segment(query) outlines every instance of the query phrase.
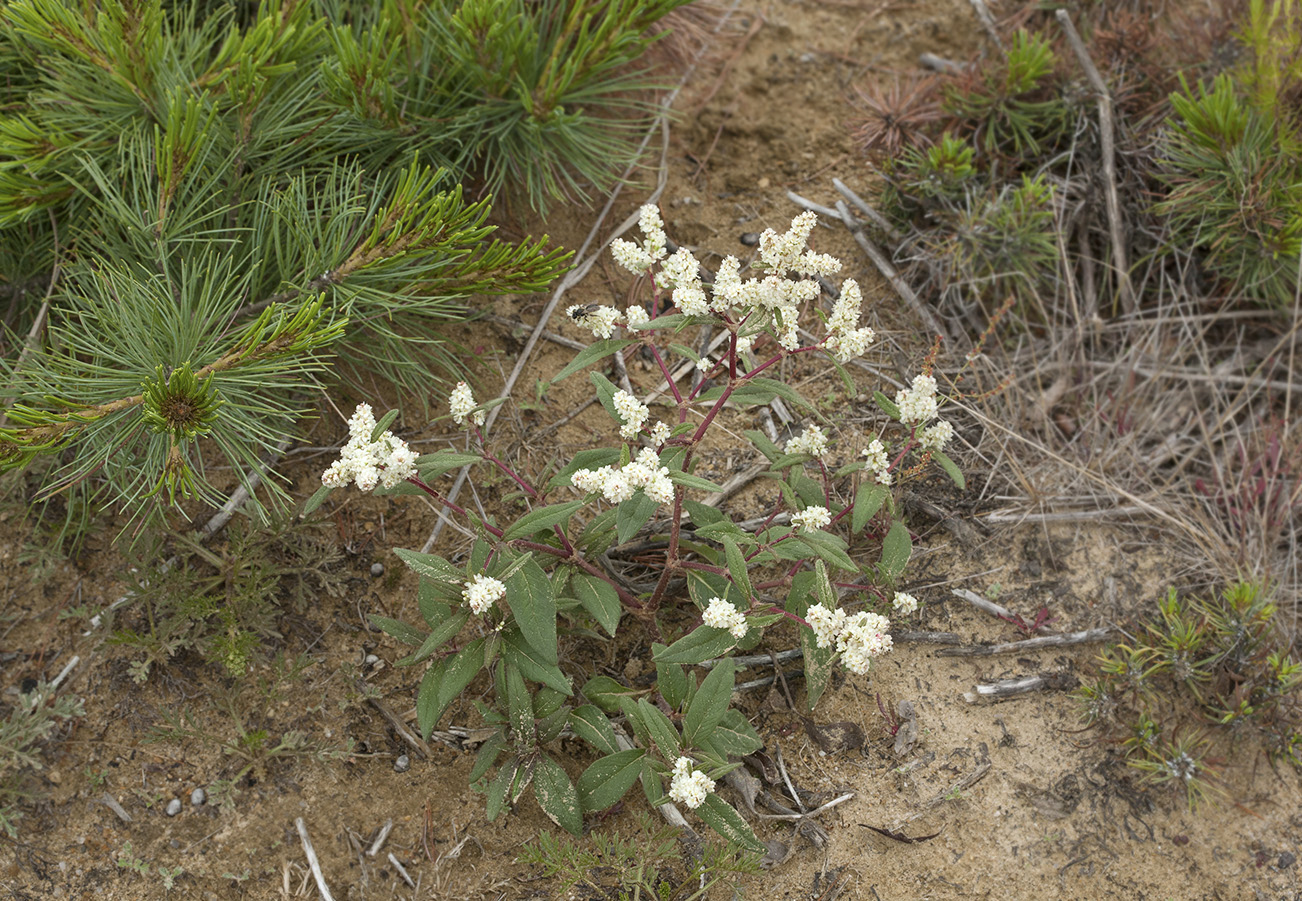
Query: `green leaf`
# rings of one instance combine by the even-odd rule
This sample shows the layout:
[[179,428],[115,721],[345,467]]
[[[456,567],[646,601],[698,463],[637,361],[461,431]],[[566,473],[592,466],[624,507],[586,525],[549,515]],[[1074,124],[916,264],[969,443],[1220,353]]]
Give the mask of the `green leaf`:
[[748,600],[753,597],[754,593],[747,569],[747,563],[743,553],[737,544],[731,537],[725,535],[720,537],[724,546],[728,571],[734,583]]
[[534,795],[541,809],[551,820],[571,834],[578,836],[582,833],[582,812],[576,788],[562,767],[549,757],[544,755],[536,762],[533,783]]
[[556,664],[547,662],[523,637],[518,628],[510,627],[502,632],[502,653],[505,660],[518,668],[526,678],[545,685],[568,696],[572,696],[573,691],[569,681]]
[[470,684],[484,665],[484,638],[477,638],[451,657],[432,664],[426,673],[418,693],[417,705],[418,721],[423,737],[427,740],[442,715],[455,698]]
[[793,489],[805,504],[811,506],[824,506],[827,502],[823,485],[818,481],[809,477],[801,471],[797,470],[790,473],[787,480]]
[[742,757],[764,748],[764,743],[742,713],[735,709],[728,709],[722,720],[710,733],[710,739],[718,749],[726,755]]
[[618,423],[622,422],[613,403],[613,397],[619,389],[607,378],[599,372],[590,372],[589,377],[603,407],[611,418]]
[[951,458],[939,450],[931,451],[932,459],[937,462],[960,490],[965,490],[966,486],[964,475]]
[[646,496],[645,492],[637,491],[634,495],[618,505],[616,518],[618,543],[622,545],[632,538],[655,514],[659,506],[657,502]]
[[669,350],[699,365],[701,361],[700,358],[693,349],[684,345],[676,343],[671,343],[667,346]]
[[899,421],[900,417],[900,412],[898,406],[879,390],[873,391],[873,398],[881,410],[889,417],[894,420]]
[[535,745],[535,722],[532,697],[525,685],[519,669],[508,663],[505,669],[508,709],[508,713],[516,747],[526,751]]
[[588,767],[578,780],[577,791],[582,809],[586,812],[603,811],[618,802],[637,780],[641,771],[641,762],[646,753],[644,749],[634,748],[601,758]]
[[583,368],[617,352],[630,345],[638,343],[637,339],[606,339],[595,342],[576,354],[573,360],[551,379],[552,384],[558,383]]
[[385,431],[387,431],[399,415],[399,410],[395,408],[387,412],[379,419],[370,436],[370,443],[378,442]]
[[754,389],[769,392],[773,395],[781,397],[796,406],[802,407],[812,413],[821,420],[825,419],[813,405],[784,381],[760,376],[754,376],[746,379],[744,384]]
[[782,451],[763,433],[757,430],[747,430],[743,433],[770,462],[782,457]]
[[486,815],[489,822],[494,821],[500,814],[506,805],[507,795],[514,781],[519,768],[519,757],[511,757],[499,770],[487,792]]
[[404,622],[372,613],[368,618],[371,624],[403,643],[414,646],[420,646],[426,639],[426,633],[419,629]]
[[547,664],[557,664],[556,606],[551,583],[546,574],[537,562],[530,558],[518,571],[505,581],[508,601],[515,621],[527,642]]
[[887,497],[889,491],[887,487],[874,482],[864,482],[860,486],[856,495],[851,517],[851,529],[853,534],[860,533],[881,508]]
[[584,528],[577,543],[579,548],[590,558],[598,556],[608,550],[615,540],[616,536],[615,521],[617,509],[612,508],[603,511],[595,516]]
[[685,497],[683,503],[693,525],[699,529],[715,523],[729,522],[725,514],[713,507]]
[[857,572],[859,568],[845,551],[845,545],[842,539],[831,533],[820,531],[800,533],[795,539],[811,549],[815,555],[840,569],[851,572]]
[[332,490],[332,488],[322,484],[310,497],[304,505],[300,515],[304,517],[312,513],[322,505],[326,498]]
[[646,799],[652,807],[658,807],[668,800],[663,792],[661,776],[655,768],[653,759],[648,757],[643,760],[640,778]]
[[700,737],[708,735],[722,720],[728,709],[735,682],[735,666],[730,657],[719,662],[705,678],[684,715],[683,722],[683,735],[689,746],[693,746]]
[[668,476],[673,483],[691,489],[714,493],[722,491],[722,486],[698,476],[680,471],[671,471]]
[[469,782],[474,783],[484,776],[496,761],[506,746],[506,739],[502,732],[498,731],[484,741],[477,753],[475,762],[469,777]]
[[[670,663],[666,663],[662,660],[657,660],[657,688],[661,695],[673,710],[678,710],[686,699],[689,691],[688,678],[681,665]],[[663,644],[656,643],[652,645],[653,657],[667,649]]]
[[406,564],[408,568],[420,575],[445,583],[453,584],[460,586],[464,580],[464,575],[462,571],[437,555],[431,554],[424,554],[401,548],[395,548],[394,552]]
[[813,590],[819,603],[831,610],[835,610],[838,605],[838,597],[831,583],[827,569],[822,561],[816,562],[813,586]]
[[881,563],[883,570],[892,581],[897,580],[903,573],[911,557],[912,547],[909,531],[903,522],[897,520],[892,525],[883,541]]
[[583,606],[611,636],[615,635],[623,610],[618,593],[614,587],[604,580],[591,574],[585,572],[575,574],[571,580],[578,600]]
[[541,744],[546,744],[558,738],[568,723],[570,711],[568,707],[562,707],[544,718],[540,719],[536,726],[537,741]]
[[729,650],[736,644],[736,640],[728,630],[703,625],[672,644],[657,655],[653,651],[653,659],[658,662],[694,665],[718,656]]
[[754,546],[758,544],[754,535],[746,532],[734,523],[726,520],[697,527],[695,533],[697,537],[721,542],[725,536],[729,537],[736,543],[740,545]]
[[470,614],[468,610],[458,610],[455,614],[451,613],[438,624],[423,642],[415,653],[398,661],[395,665],[402,666],[414,665],[426,659],[440,647],[458,634],[469,619]]
[[605,714],[593,704],[585,704],[570,712],[570,726],[576,734],[594,748],[603,753],[612,754],[619,750],[614,731]]
[[631,698],[637,696],[641,692],[625,687],[612,678],[605,676],[596,676],[589,680],[583,687],[581,691],[584,697],[607,713],[619,713],[621,708],[620,703],[620,698]]
[[768,849],[757,838],[749,826],[736,810],[716,794],[710,792],[696,812],[701,819],[717,833],[728,841],[758,853],[763,853]]
[[462,583],[450,584],[421,575],[419,581],[417,597],[418,607],[425,622],[431,628],[436,628],[450,617],[453,609],[447,601],[459,605],[465,602],[461,595]]
[[662,757],[666,759],[677,759],[681,750],[681,742],[677,731],[664,713],[645,698],[639,698],[637,705],[642,721],[650,734]]
[[813,630],[809,628],[801,628],[799,632],[804,662],[806,693],[806,700],[809,710],[813,711],[826,688],[834,667],[835,647],[819,648]]
[[431,454],[422,456],[417,459],[415,466],[423,481],[429,483],[446,473],[455,470],[481,462],[483,458],[478,455],[457,452],[449,450],[441,450]]
[[554,525],[567,524],[584,505],[583,499],[564,503],[545,506],[533,510],[522,517],[504,531],[502,538],[505,541],[528,536],[543,530],[550,530]]

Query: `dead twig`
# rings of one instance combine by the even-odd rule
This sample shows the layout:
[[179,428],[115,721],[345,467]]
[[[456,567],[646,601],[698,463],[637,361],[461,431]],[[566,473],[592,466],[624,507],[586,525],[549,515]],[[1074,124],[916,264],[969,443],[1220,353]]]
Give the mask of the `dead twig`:
[[323,901],[335,901],[331,893],[320,866],[319,861],[311,841],[303,817],[298,817],[295,821],[305,855]]
[[1071,674],[1066,672],[1051,672],[1016,678],[1002,680],[992,683],[982,683],[974,686],[975,691],[964,693],[963,698],[969,703],[977,703],[981,701],[998,701],[1033,692],[1048,690],[1070,690],[1078,684],[1078,680]]
[[937,652],[937,656],[988,656],[1015,653],[1049,647],[1060,647],[1105,640],[1113,631],[1109,626],[1075,632],[1050,635],[1019,641],[988,645],[943,648]]
[[393,829],[394,823],[392,819],[388,819],[382,827],[367,851],[367,855],[371,857],[375,857]]

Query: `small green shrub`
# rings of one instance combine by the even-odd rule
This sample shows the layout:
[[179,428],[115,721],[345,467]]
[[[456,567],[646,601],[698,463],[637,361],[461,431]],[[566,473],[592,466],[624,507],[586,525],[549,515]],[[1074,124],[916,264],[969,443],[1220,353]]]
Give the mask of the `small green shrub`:
[[1277,610],[1259,584],[1239,581],[1212,598],[1182,599],[1173,588],[1158,604],[1158,618],[1144,623],[1129,641],[1108,648],[1098,660],[1099,675],[1075,693],[1082,705],[1082,717],[1119,741],[1128,762],[1155,782],[1183,786],[1191,806],[1220,791],[1210,752],[1218,745],[1256,747],[1273,761],[1286,761],[1302,768],[1302,663],[1293,662],[1276,618]]
[[81,699],[65,696],[55,696],[49,686],[43,683],[29,691],[19,694],[17,703],[0,722],[0,828],[10,837],[16,836],[21,815],[19,805],[35,796],[29,784],[32,770],[41,770],[40,746],[61,723],[84,715]]

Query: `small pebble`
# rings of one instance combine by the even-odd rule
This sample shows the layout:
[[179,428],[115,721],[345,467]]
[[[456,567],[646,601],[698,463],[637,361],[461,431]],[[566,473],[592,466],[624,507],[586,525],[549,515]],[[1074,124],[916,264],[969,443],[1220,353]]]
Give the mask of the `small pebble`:
[[202,788],[197,788],[191,793],[190,800],[192,805],[197,807],[203,805],[206,801],[206,791]]
[[746,246],[754,246],[758,245],[760,238],[760,234],[755,232],[750,232],[746,233],[743,233],[739,238],[740,243]]
[[379,577],[383,575],[385,570],[383,563],[379,562],[376,562],[371,565],[370,572],[373,577]]
[[378,656],[374,654],[367,654],[364,661],[366,666],[373,667],[379,662]]
[[165,810],[166,816],[173,817],[179,814],[182,808],[181,800],[173,798],[168,804]]
[[394,763],[394,771],[398,773],[405,773],[410,767],[410,758],[406,753],[398,757]]

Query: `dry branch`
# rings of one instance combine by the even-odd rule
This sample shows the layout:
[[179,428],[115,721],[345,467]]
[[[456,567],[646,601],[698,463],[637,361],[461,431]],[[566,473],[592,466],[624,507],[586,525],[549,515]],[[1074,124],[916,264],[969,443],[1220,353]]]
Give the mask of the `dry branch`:
[[303,818],[299,817],[294,821],[301,840],[302,846],[323,901],[334,901],[333,897],[321,869],[318,858],[311,841]]
[[1002,680],[992,683],[982,683],[974,686],[975,691],[964,693],[963,697],[969,703],[976,703],[980,701],[998,701],[1033,692],[1048,690],[1069,690],[1077,684],[1076,678],[1067,672],[1055,672]]
[[1021,641],[987,645],[944,648],[937,652],[938,656],[988,656],[1021,652],[1049,647],[1063,647],[1078,644],[1105,640],[1113,631],[1109,626],[1069,633],[1043,636]]

